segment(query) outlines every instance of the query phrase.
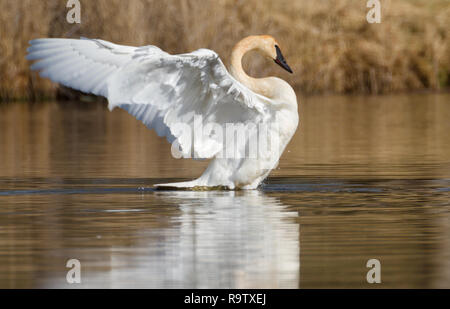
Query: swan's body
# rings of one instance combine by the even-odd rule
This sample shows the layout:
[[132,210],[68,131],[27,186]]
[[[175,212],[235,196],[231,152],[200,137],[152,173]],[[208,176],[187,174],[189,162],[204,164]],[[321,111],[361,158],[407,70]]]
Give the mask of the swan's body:
[[[151,129],[155,129],[159,136],[165,136],[170,143],[176,143],[183,157],[207,158],[213,160],[200,178],[187,182],[157,185],[161,187],[188,188],[204,188],[225,187],[229,189],[255,189],[277,165],[279,158],[296,130],[298,123],[297,101],[295,93],[288,83],[275,77],[257,79],[248,76],[242,69],[241,61],[244,54],[255,49],[270,57],[291,73],[275,41],[271,36],[251,36],[239,42],[233,50],[229,74],[216,52],[204,48],[187,54],[171,55],[154,46],[135,47],[118,45],[101,40],[47,39],[38,39],[30,42],[28,60],[41,60],[33,65],[32,69],[41,71],[40,75],[69,87],[85,92],[103,96],[108,99],[110,110],[120,106]],[[192,133],[210,123],[240,125],[250,124],[265,125],[271,130],[270,124],[278,123],[278,149],[263,157],[251,158],[244,155],[230,158],[220,155],[227,146],[212,131],[200,138],[193,137]],[[242,155],[248,151],[249,145],[256,135],[247,134],[243,143],[238,143],[235,150]],[[193,130],[180,129],[180,123]]]

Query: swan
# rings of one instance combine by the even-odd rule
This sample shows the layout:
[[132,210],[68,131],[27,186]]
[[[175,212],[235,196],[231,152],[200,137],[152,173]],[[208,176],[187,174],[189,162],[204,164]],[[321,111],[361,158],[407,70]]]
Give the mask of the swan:
[[[255,51],[272,60],[288,72],[293,72],[284,58],[278,43],[271,35],[256,35],[244,38],[236,44],[231,53],[231,65],[228,72],[217,53],[208,49],[200,49],[190,53],[172,55],[153,45],[138,47],[119,45],[104,40],[83,38],[78,39],[47,38],[30,40],[28,50],[27,59],[34,62],[30,69],[40,72],[40,76],[74,89],[107,98],[109,111],[119,106],[172,143],[172,153],[184,158],[212,159],[204,173],[196,180],[184,182],[154,185],[159,188],[202,190],[215,189],[256,189],[277,165],[281,155],[297,129],[299,119],[296,94],[288,82],[276,77],[254,78],[247,75],[242,66],[242,58],[248,52]],[[268,154],[255,156],[246,155],[252,143],[262,136],[263,126],[276,137]],[[228,138],[236,133],[226,134],[226,142],[219,133],[230,125],[257,128],[245,131],[237,145]],[[235,156],[223,156],[226,147],[234,149]],[[199,130],[204,133],[196,135]]]

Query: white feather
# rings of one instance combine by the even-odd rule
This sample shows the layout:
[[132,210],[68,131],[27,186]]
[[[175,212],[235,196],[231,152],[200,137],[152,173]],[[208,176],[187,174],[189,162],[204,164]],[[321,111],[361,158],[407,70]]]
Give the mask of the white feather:
[[[194,120],[200,116],[202,120],[201,126],[213,122],[225,125],[227,123],[238,124],[267,122],[275,116],[275,110],[271,107],[275,102],[254,92],[234,79],[228,72],[217,54],[209,49],[201,49],[187,54],[171,55],[154,46],[135,47],[118,45],[101,40],[47,39],[31,40],[27,60],[39,60],[30,68],[41,71],[41,75],[66,86],[85,92],[103,96],[108,99],[110,110],[119,107],[125,110],[172,143],[176,138],[182,147],[184,156],[193,155],[198,158],[214,158],[223,148],[223,144],[213,136],[207,136],[193,141],[186,131],[176,131],[176,124],[185,123],[193,130],[196,125]],[[195,185],[222,185],[223,180],[203,180]],[[234,186],[227,180],[225,185]]]

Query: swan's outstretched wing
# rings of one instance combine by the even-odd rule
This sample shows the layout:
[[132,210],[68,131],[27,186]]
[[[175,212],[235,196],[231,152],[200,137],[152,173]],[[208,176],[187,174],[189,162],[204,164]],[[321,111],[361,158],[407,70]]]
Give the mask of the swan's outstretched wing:
[[67,86],[87,93],[91,93],[107,97],[107,82],[109,77],[132,60],[134,54],[137,48],[128,46],[122,46],[110,43],[105,41],[84,39],[79,40],[71,39],[38,39],[30,41],[27,58],[29,60],[41,60],[31,66],[31,69],[40,71],[40,75]]
[[[102,40],[40,39],[30,42],[28,60],[41,60],[33,65],[32,69],[41,71],[41,76],[49,78],[71,88],[104,96],[108,99],[110,109],[117,107],[123,108],[150,128],[155,129],[160,136],[166,136],[170,143],[177,141],[184,157],[211,158],[223,150],[223,135],[219,135],[216,128],[211,129],[207,124],[219,124],[224,130],[226,124],[243,125],[264,123],[272,116],[269,99],[255,93],[235,80],[228,72],[217,54],[211,50],[203,49],[188,54],[174,55],[167,54],[155,46],[133,47],[116,45]],[[208,132],[200,138],[195,138],[199,132]],[[209,128],[209,132],[205,131],[205,126]]]

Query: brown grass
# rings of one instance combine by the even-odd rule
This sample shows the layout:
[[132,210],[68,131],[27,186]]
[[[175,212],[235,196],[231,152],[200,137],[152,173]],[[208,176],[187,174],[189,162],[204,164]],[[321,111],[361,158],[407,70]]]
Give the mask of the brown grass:
[[382,24],[368,24],[365,18],[367,10],[365,0],[296,0],[217,0],[213,1],[197,0],[106,0],[88,1],[82,0],[82,25],[71,25],[66,22],[66,0],[1,0],[0,8],[0,100],[15,98],[36,98],[55,95],[56,86],[29,71],[29,63],[24,59],[28,40],[41,37],[77,37],[82,36],[106,39],[118,43],[133,45],[156,45],[171,53],[181,53],[203,47],[215,49],[227,64],[232,46],[241,38],[251,34],[270,34],[276,37],[295,74],[288,75],[259,57],[254,57],[245,65],[251,74],[258,76],[270,74],[279,75],[289,81],[301,93],[347,93],[351,92],[372,93],[429,89],[437,90],[450,86],[450,17],[450,2],[446,0],[382,0]]

